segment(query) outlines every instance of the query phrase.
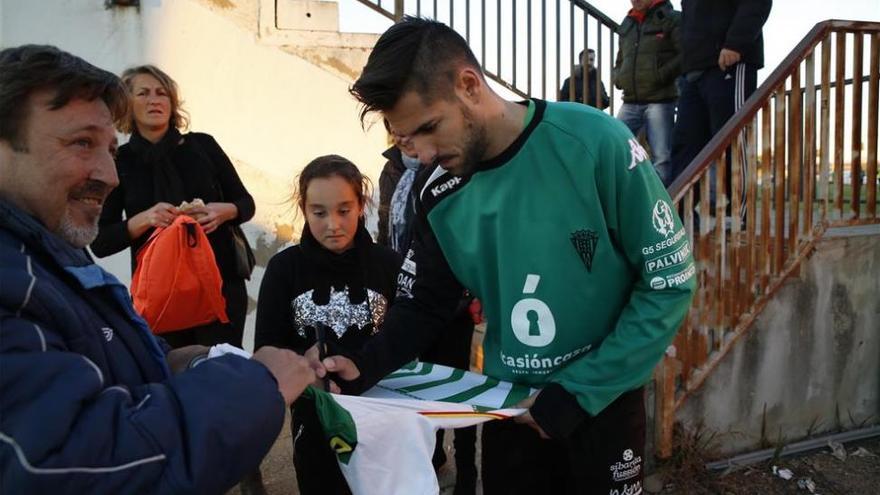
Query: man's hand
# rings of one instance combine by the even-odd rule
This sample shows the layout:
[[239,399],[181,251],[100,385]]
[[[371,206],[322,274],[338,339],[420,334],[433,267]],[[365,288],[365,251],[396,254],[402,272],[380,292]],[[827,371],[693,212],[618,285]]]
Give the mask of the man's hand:
[[[536,423],[529,411],[524,414],[513,418],[515,422],[527,425],[536,431],[542,439],[550,439],[550,436],[546,434],[542,428]],[[527,398],[521,401],[513,407],[527,409],[531,408],[540,392],[539,392],[534,395]]]
[[[334,373],[342,379],[346,381],[354,380],[360,377],[360,372],[354,362],[347,358],[339,355],[326,357],[323,361],[319,359],[319,351],[316,343],[305,354],[310,366],[314,372],[321,386],[323,386],[323,380],[327,379],[327,373]],[[330,380],[330,392],[337,393],[341,392],[338,385]]]
[[308,360],[292,351],[269,346],[263,346],[253,355],[253,359],[265,365],[273,375],[278,383],[278,388],[288,406],[297,399],[306,387],[315,381],[315,373],[310,366]]
[[723,73],[729,68],[737,64],[741,59],[741,55],[739,52],[725,48],[720,51],[718,62],[719,67]]
[[318,344],[317,343],[306,351],[305,356],[310,366],[315,373],[315,379],[314,386],[323,390],[328,390],[332,393],[341,393],[340,389],[338,385],[327,377],[327,372],[323,364],[320,359]]
[[209,347],[198,345],[191,345],[171,350],[166,356],[166,360],[173,374],[176,374],[187,369],[194,358],[200,355],[207,355],[209,351]]

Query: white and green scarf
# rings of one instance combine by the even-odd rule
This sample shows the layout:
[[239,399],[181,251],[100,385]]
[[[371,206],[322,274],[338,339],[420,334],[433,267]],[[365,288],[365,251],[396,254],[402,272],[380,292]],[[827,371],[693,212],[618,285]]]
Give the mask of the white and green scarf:
[[330,445],[336,452],[341,470],[354,494],[437,494],[439,487],[431,461],[438,429],[466,427],[494,419],[507,419],[523,414],[526,410],[511,407],[537,391],[528,387],[499,381],[482,375],[428,363],[412,363],[385,378],[362,396],[347,396],[331,394],[309,387],[303,396],[315,399],[319,417]]

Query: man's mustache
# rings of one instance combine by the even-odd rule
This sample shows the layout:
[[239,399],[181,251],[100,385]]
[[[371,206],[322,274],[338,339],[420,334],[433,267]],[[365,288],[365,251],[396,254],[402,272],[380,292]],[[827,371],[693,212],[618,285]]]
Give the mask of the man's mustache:
[[90,179],[80,187],[73,191],[73,195],[79,197],[94,197],[103,200],[108,196],[113,189],[110,185],[102,181]]

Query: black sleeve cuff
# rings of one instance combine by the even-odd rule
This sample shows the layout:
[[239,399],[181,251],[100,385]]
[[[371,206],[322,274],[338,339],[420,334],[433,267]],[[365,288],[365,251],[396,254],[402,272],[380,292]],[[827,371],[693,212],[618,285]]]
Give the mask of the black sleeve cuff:
[[557,383],[551,383],[540,392],[529,411],[535,421],[551,438],[558,439],[567,437],[584,422],[590,418],[589,414],[581,407],[574,396]]

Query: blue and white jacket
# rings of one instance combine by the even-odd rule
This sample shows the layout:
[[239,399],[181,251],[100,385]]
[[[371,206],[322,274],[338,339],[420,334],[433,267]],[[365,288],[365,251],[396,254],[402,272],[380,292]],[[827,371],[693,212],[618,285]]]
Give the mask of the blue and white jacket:
[[126,288],[114,277],[96,265],[85,250],[77,250],[44,228],[38,221],[0,199],[0,493],[194,493],[203,494],[222,493],[255,468],[279,434],[285,414],[284,401],[270,372],[262,364],[234,356],[219,357],[173,377],[165,361],[165,350],[134,311]]

